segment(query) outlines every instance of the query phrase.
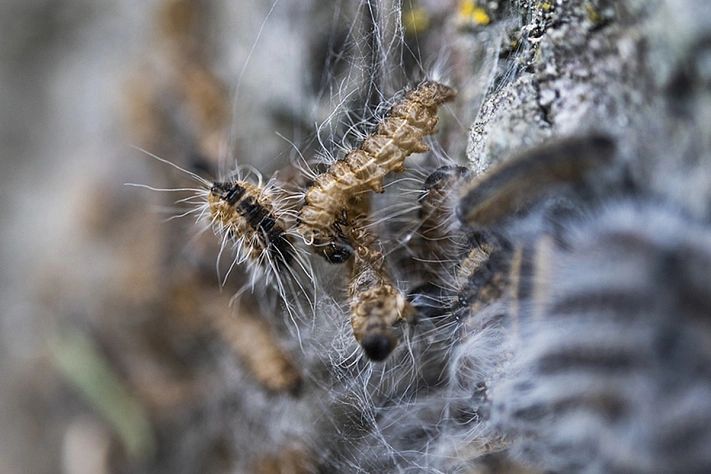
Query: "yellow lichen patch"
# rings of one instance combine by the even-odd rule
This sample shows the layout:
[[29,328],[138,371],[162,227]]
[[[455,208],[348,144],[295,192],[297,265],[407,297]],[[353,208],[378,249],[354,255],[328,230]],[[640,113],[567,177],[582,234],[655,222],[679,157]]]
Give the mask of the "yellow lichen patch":
[[588,18],[594,23],[599,23],[602,19],[601,15],[588,3],[586,3],[583,5],[588,15]]
[[464,0],[460,3],[459,12],[459,16],[465,21],[474,23],[478,25],[486,25],[490,23],[491,19],[486,10],[479,6],[475,0]]

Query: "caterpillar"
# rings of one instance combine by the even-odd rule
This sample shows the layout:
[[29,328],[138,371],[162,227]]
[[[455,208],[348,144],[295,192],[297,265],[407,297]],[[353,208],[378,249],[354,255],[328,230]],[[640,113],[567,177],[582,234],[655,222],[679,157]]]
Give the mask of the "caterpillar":
[[306,242],[314,247],[331,263],[344,263],[354,254],[354,248],[346,230],[353,223],[348,219],[351,203],[369,190],[380,193],[384,191],[382,183],[387,173],[404,171],[404,161],[409,154],[426,152],[429,148],[423,141],[423,137],[434,133],[438,122],[437,108],[444,103],[453,99],[457,93],[450,87],[433,81],[424,81],[416,88],[405,93],[404,98],[392,106],[389,116],[380,122],[375,134],[366,137],[359,148],[351,151],[342,159],[333,163],[327,171],[317,177],[304,196],[304,205],[298,215],[298,230]]
[[236,254],[228,275],[234,265],[244,263],[249,267],[250,284],[242,289],[254,288],[257,282],[264,281],[275,284],[288,311],[292,314],[304,312],[302,298],[309,306],[312,302],[313,292],[307,286],[309,282],[314,282],[313,272],[304,249],[296,245],[296,233],[293,223],[293,211],[285,208],[279,197],[280,187],[275,183],[263,185],[253,183],[244,179],[231,179],[211,183],[205,196],[200,197],[203,201],[201,214],[209,215],[210,225],[216,235],[221,236],[223,250],[230,241]]
[[413,323],[416,315],[414,307],[394,285],[384,269],[384,258],[381,252],[362,246],[357,249],[354,260],[352,276],[349,288],[351,315],[351,324],[355,338],[362,347],[369,358],[374,361],[382,361],[391,353],[398,343],[398,339],[392,329],[396,322],[403,320]]
[[592,172],[611,164],[614,150],[614,146],[609,138],[599,135],[592,135],[587,137],[574,137],[557,142],[554,148],[543,146],[527,151],[485,174],[482,179],[474,180],[460,202],[457,215],[470,226],[487,226],[495,223],[535,202],[546,192],[555,186],[583,183],[586,177]]
[[[185,134],[189,157],[211,172],[220,160],[220,138],[227,129],[230,114],[225,104],[230,103],[228,89],[206,59],[210,56],[204,49],[206,9],[194,0],[170,0],[162,4],[157,16],[157,28],[160,33],[162,49],[168,58],[170,77],[161,79],[152,87],[147,88],[150,94],[140,94],[134,108],[145,118],[140,123],[141,127],[161,129],[160,123],[174,121],[157,101],[161,94],[168,94],[176,100],[175,106],[185,110],[185,124],[175,125],[176,130],[160,130],[164,136]],[[207,180],[169,161],[147,153],[158,160],[179,170],[198,184],[197,188],[181,188],[173,191],[190,191],[194,195],[181,201],[194,207],[182,215],[196,214],[199,222],[208,222],[215,233],[222,237],[222,249],[232,242],[236,255],[232,265],[245,263],[250,267],[251,287],[265,274],[268,281],[275,281],[283,298],[287,296],[281,276],[285,271],[293,277],[302,278],[304,273],[311,278],[305,258],[294,259],[297,250],[294,244],[296,235],[288,211],[275,203],[280,191],[274,183],[267,183],[264,187],[258,172],[256,180],[249,181],[240,176],[214,181]],[[154,137],[146,145],[152,148],[168,144],[170,153],[179,153],[173,148],[185,148],[184,142],[174,137],[174,144],[162,137]],[[303,271],[298,277],[296,267]],[[138,88],[135,92],[147,92]]]
[[[249,268],[250,284],[244,286],[237,296],[249,287],[253,289],[258,281],[273,282],[285,303],[294,299],[296,294],[309,298],[313,295],[303,286],[306,280],[313,280],[312,271],[303,249],[295,245],[296,235],[293,224],[292,211],[284,208],[278,197],[278,186],[273,183],[262,184],[260,175],[257,184],[238,176],[224,180],[210,181],[169,161],[145,151],[151,157],[180,171],[198,183],[199,187],[170,188],[164,189],[140,184],[126,183],[130,185],[156,191],[177,192],[189,192],[193,194],[177,202],[191,206],[188,210],[174,217],[196,216],[196,222],[206,223],[221,240],[220,255],[231,242],[235,256],[227,271],[226,278],[235,265],[246,264]],[[287,309],[293,309],[288,302]]]
[[[512,305],[516,306],[519,300],[528,298],[532,290],[522,284],[531,280],[520,276],[530,272],[531,262],[527,261],[536,247],[547,243],[550,235],[544,232],[540,239],[528,246],[518,246],[511,242],[528,233],[526,216],[534,206],[543,206],[542,212],[548,212],[565,218],[567,213],[574,214],[576,195],[567,202],[562,187],[576,185],[574,194],[584,193],[586,182],[594,172],[610,165],[614,158],[615,143],[608,137],[601,134],[563,139],[551,145],[538,147],[514,157],[471,183],[458,204],[457,213],[470,232],[472,248],[459,265],[459,287],[463,289],[458,296],[459,304],[467,307],[467,312],[473,314],[489,304],[510,293]],[[556,199],[551,203],[546,203],[545,195],[556,190]],[[552,209],[545,209],[548,204]]]
[[387,271],[383,253],[378,248],[376,236],[370,232],[368,222],[371,197],[365,197],[351,207],[353,224],[349,229],[348,239],[353,243],[354,257],[350,262],[351,274],[348,290],[350,306],[350,321],[355,339],[361,346],[369,359],[377,362],[385,360],[398,344],[398,338],[394,331],[395,324],[403,320],[415,324],[417,315],[415,308],[395,286]]
[[468,247],[467,237],[456,219],[455,209],[460,189],[471,181],[473,173],[467,168],[460,166],[442,166],[434,171],[424,182],[418,201],[420,205],[418,218],[420,223],[413,252],[420,263],[425,268],[420,271],[427,274],[428,281],[439,285],[444,284],[442,280],[449,269],[456,265],[462,254]]
[[289,354],[282,348],[262,316],[240,300],[237,310],[229,312],[224,298],[215,297],[201,310],[210,317],[218,334],[241,359],[261,386],[274,393],[297,393],[302,383],[302,377]]
[[[614,141],[602,135],[565,139],[517,157],[473,183],[461,199],[459,212],[475,246],[460,266],[461,287],[454,315],[462,321],[458,353],[450,374],[466,381],[458,396],[469,400],[478,397],[475,415],[451,429],[469,433],[506,433],[508,456],[538,470],[554,472],[705,471],[708,465],[710,375],[704,370],[711,358],[708,348],[709,268],[711,261],[711,233],[706,219],[681,210],[675,203],[645,191],[644,184],[632,183],[624,173],[604,176],[618,157]],[[449,413],[452,419],[473,411],[469,410]],[[483,359],[491,366],[488,372],[481,370]],[[468,439],[472,447],[483,441]]]
[[[491,367],[485,379],[463,389],[483,393],[480,410],[485,416],[470,418],[467,423],[491,426],[488,418],[498,417],[494,425],[526,424],[531,420],[539,420],[536,410],[541,408],[524,400],[526,387],[543,380],[552,384],[543,365],[526,370],[541,373],[535,381],[522,378],[513,386],[499,382],[511,373],[508,360],[513,352],[518,358],[528,350],[525,341],[542,328],[541,324],[550,314],[543,308],[553,302],[570,300],[581,306],[597,304],[607,298],[606,308],[611,311],[625,312],[613,293],[588,296],[572,292],[565,296],[558,290],[567,283],[550,284],[552,268],[557,260],[576,258],[568,252],[569,242],[583,211],[581,204],[595,203],[606,185],[595,180],[615,159],[616,144],[608,137],[601,134],[563,139],[550,145],[537,147],[517,156],[471,182],[459,201],[457,212],[470,240],[471,248],[459,264],[456,300],[451,309],[455,318],[462,322],[458,330],[462,349],[461,358],[453,364],[452,373],[455,378],[472,364],[486,358]],[[555,347],[544,350],[556,364],[597,363],[593,354],[582,355],[563,341]],[[580,405],[600,403],[594,409],[608,410],[607,400],[594,394],[577,396]],[[507,405],[512,399],[501,396],[501,389],[517,394],[513,406]],[[529,443],[509,438],[507,450]],[[487,348],[486,357],[479,352],[494,340],[497,348]],[[577,339],[584,341],[589,335],[582,333]],[[559,357],[555,351],[567,347]],[[542,359],[535,362],[542,364],[549,362]],[[590,285],[603,283],[589,280]],[[530,411],[518,410],[521,405]],[[595,273],[594,264],[588,270]],[[604,257],[601,251],[596,258]]]
[[258,186],[246,181],[237,180],[229,182],[214,182],[210,188],[207,201],[214,228],[218,233],[225,233],[239,244],[240,252],[244,257],[258,261],[266,258],[278,270],[292,262],[294,249],[293,243],[284,226],[274,213],[272,198]]

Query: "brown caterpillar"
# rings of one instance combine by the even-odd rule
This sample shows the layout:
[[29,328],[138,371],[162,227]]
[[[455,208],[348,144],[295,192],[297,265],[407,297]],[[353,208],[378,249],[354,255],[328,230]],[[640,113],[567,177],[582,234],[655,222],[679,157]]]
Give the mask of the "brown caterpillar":
[[351,323],[356,340],[363,348],[369,358],[375,361],[383,361],[397,345],[398,339],[391,329],[397,321],[404,320],[414,322],[415,314],[415,309],[395,287],[386,272],[384,266],[384,258],[381,252],[362,246],[357,248],[354,261],[352,278],[349,287],[349,292],[351,312]]
[[543,146],[527,151],[487,173],[480,179],[474,181],[459,204],[458,213],[461,220],[471,226],[488,226],[535,201],[554,186],[564,184],[576,184],[584,181],[587,174],[611,163],[615,144],[605,136],[593,136],[581,138],[577,137],[565,139],[555,144],[554,148]]
[[[460,264],[457,277],[460,289],[458,296],[459,304],[466,307],[469,314],[475,314],[490,304],[505,298],[514,318],[518,315],[520,301],[535,301],[532,283],[538,281],[536,272],[543,273],[546,265],[537,260],[538,255],[547,255],[546,249],[552,245],[553,239],[550,234],[544,232],[534,241],[525,245],[513,243],[507,235],[513,230],[504,223],[507,218],[543,200],[551,191],[566,185],[584,183],[589,176],[614,160],[616,146],[610,138],[602,135],[593,135],[582,137],[571,137],[552,144],[535,148],[521,154],[474,181],[459,202],[458,213],[461,220],[471,230],[475,230],[472,234],[473,247]],[[513,231],[518,229],[514,224]]]
[[468,247],[466,234],[456,222],[455,209],[460,189],[471,181],[472,173],[468,168],[457,166],[442,166],[434,171],[424,182],[422,192],[418,200],[420,205],[419,214],[420,225],[418,232],[418,239],[413,249],[417,259],[426,267],[419,272],[427,274],[428,281],[441,283],[442,278],[461,257]]
[[[127,101],[130,127],[144,148],[172,153],[185,146],[184,139],[202,157],[213,163],[219,159],[221,137],[229,129],[230,111],[230,100],[229,89],[209,62],[211,50],[204,43],[209,34],[206,28],[206,8],[198,0],[170,0],[162,3],[157,13],[156,28],[160,34],[154,50],[165,57],[165,67],[157,68],[143,67],[128,84],[129,92]],[[166,140],[166,137],[177,137],[181,139]]]
[[[264,319],[245,304],[240,304],[236,311],[228,312],[226,305],[208,304],[208,312],[219,335],[244,362],[257,381],[266,389],[276,393],[297,393],[301,383],[301,375],[288,353],[282,348]],[[214,298],[217,302],[224,303],[224,299]]]
[[[269,184],[255,184],[239,177],[230,178],[226,181],[211,182],[194,173],[158,156],[145,152],[151,157],[180,171],[199,183],[200,187],[172,188],[163,189],[141,184],[127,183],[127,185],[145,188],[153,191],[176,192],[189,192],[193,194],[177,202],[193,206],[188,211],[173,217],[182,217],[195,214],[197,222],[206,223],[221,240],[220,255],[230,241],[234,248],[235,256],[227,273],[237,264],[247,263],[252,287],[265,276],[267,282],[275,282],[283,299],[293,292],[287,292],[286,285],[301,295],[307,294],[302,277],[313,280],[312,271],[303,250],[295,246],[292,211],[281,206],[274,191],[280,188]],[[284,271],[291,278],[283,279]],[[246,285],[238,294],[250,287]]]
[[226,233],[236,242],[238,249],[238,261],[246,259],[258,262],[265,259],[277,271],[290,263],[294,255],[294,247],[290,237],[274,211],[271,197],[261,187],[246,181],[238,180],[233,182],[213,183],[208,194],[207,201],[214,229],[220,233]]
[[352,262],[352,272],[349,287],[349,295],[351,314],[350,320],[355,339],[362,347],[369,359],[376,361],[382,361],[393,351],[399,341],[393,330],[393,326],[399,321],[404,320],[414,323],[416,319],[416,310],[400,291],[394,285],[386,270],[384,256],[381,251],[377,250],[375,237],[367,231],[366,218],[369,212],[370,199],[366,198],[359,201],[351,208],[354,224],[350,230],[349,237],[355,248],[355,257]]
[[[157,19],[161,50],[168,58],[168,68],[159,71],[151,81],[144,77],[132,90],[132,124],[139,123],[136,132],[141,134],[141,141],[151,148],[164,147],[163,151],[190,159],[189,168],[200,168],[208,174],[214,172],[220,159],[220,138],[227,130],[230,118],[228,89],[211,66],[208,52],[204,50],[206,9],[204,5],[194,0],[166,0],[159,9]],[[205,179],[184,167],[146,152],[157,160],[174,167],[200,185],[196,187],[169,189],[163,191],[189,192],[193,195],[178,201],[193,207],[180,216],[196,215],[201,224],[209,222],[216,235],[223,236],[221,252],[231,242],[236,254],[232,264],[247,263],[252,286],[264,276],[271,282],[275,281],[283,298],[288,294],[284,286],[293,284],[282,280],[283,269],[297,280],[293,283],[301,288],[300,276],[311,278],[308,266],[293,244],[296,232],[289,212],[274,204],[277,186],[256,184],[256,180],[246,181],[243,176],[230,175],[215,182]],[[173,109],[180,109],[185,114],[175,114]],[[183,117],[178,124],[174,115]],[[165,136],[174,138],[166,141]]]
[[343,263],[355,252],[348,237],[346,227],[352,226],[348,213],[353,200],[369,189],[379,193],[383,192],[382,180],[390,172],[403,172],[405,158],[411,154],[427,151],[429,147],[423,142],[423,137],[434,133],[438,122],[437,109],[440,105],[454,98],[456,94],[450,87],[433,81],[424,81],[415,89],[408,91],[402,100],[393,105],[389,116],[380,122],[376,133],[365,138],[359,149],[350,151],[344,158],[333,163],[328,171],[318,176],[305,195],[305,203],[298,216],[299,231],[307,243],[316,247],[331,263]]

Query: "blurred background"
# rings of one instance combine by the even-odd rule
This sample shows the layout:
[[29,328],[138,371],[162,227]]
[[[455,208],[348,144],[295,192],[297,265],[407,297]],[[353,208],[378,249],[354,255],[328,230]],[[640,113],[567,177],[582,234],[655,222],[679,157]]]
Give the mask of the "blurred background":
[[[219,454],[221,441],[213,420],[203,422],[211,434],[193,433],[210,441],[190,444],[194,463],[177,467],[159,459],[169,451],[163,442],[176,427],[190,425],[207,393],[219,393],[219,383],[207,384],[217,369],[214,338],[209,320],[197,318],[193,300],[177,301],[204,271],[206,286],[218,290],[213,242],[189,244],[197,234],[191,219],[166,223],[177,210],[169,205],[181,196],[126,187],[123,183],[141,183],[159,187],[176,187],[186,177],[131,147],[143,147],[182,166],[217,171],[217,160],[228,161],[228,148],[249,157],[275,157],[292,146],[274,133],[280,130],[293,139],[295,128],[274,123],[273,116],[287,116],[303,105],[299,47],[286,20],[294,7],[285,3],[270,16],[271,2],[69,1],[64,2],[8,0],[0,6],[0,138],[1,246],[0,289],[0,473],[94,473],[146,469],[153,463],[166,472],[215,470],[205,464],[225,456],[200,454],[200,444]],[[283,163],[260,163],[267,175]],[[249,63],[242,76],[239,99],[235,92],[242,68]],[[230,289],[219,297],[226,308]],[[234,124],[240,133],[229,132]]]
[[[64,328],[86,341],[91,340],[85,331],[92,321],[107,318],[107,312],[120,321],[122,314],[108,307],[107,295],[121,295],[119,287],[144,271],[152,272],[148,261],[144,269],[127,269],[120,252],[129,252],[127,240],[122,247],[111,243],[104,234],[118,210],[145,205],[123,191],[121,179],[140,176],[142,163],[131,163],[127,151],[131,141],[121,125],[121,87],[130,66],[139,55],[152,21],[149,13],[157,2],[91,2],[7,1],[0,8],[0,102],[0,144],[2,192],[1,246],[0,389],[0,472],[102,472],[94,470],[78,471],[71,467],[75,442],[79,452],[90,453],[92,468],[100,468],[111,441],[106,427],[60,370],[54,347],[74,345],[60,340]],[[121,229],[125,223],[115,222],[112,229]],[[148,274],[139,278],[146,281],[156,276]]]

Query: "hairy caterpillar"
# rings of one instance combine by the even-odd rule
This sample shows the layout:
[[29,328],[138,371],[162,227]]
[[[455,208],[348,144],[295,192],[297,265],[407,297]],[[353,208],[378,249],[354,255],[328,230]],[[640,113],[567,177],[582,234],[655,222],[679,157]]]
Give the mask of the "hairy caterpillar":
[[[138,111],[145,119],[139,125],[146,127],[146,122],[168,122],[176,120],[156,100],[163,95],[169,95],[176,103],[171,106],[184,110],[187,120],[175,125],[176,130],[161,130],[164,135],[179,135],[171,141],[164,138],[151,140],[147,145],[154,147],[168,145],[170,153],[180,153],[175,148],[186,148],[181,138],[188,142],[188,156],[197,155],[197,161],[211,172],[220,161],[220,139],[227,129],[230,116],[227,105],[230,101],[228,90],[208,60],[206,22],[210,11],[194,0],[166,0],[158,9],[156,21],[161,40],[161,48],[169,59],[169,77],[158,77],[149,97],[138,93]],[[276,282],[283,299],[290,296],[282,276],[287,274],[294,280],[312,279],[304,255],[294,258],[298,252],[294,244],[297,234],[292,229],[291,212],[275,202],[279,197],[279,187],[273,181],[262,185],[262,179],[258,172],[256,179],[251,181],[245,176],[232,176],[215,181],[207,180],[171,162],[151,155],[158,160],[176,168],[198,183],[199,187],[174,189],[180,191],[192,192],[193,196],[180,201],[193,207],[182,215],[194,214],[202,225],[208,222],[215,234],[221,237],[221,253],[228,244],[233,243],[235,257],[228,273],[235,264],[245,263],[250,267],[251,289],[264,275],[268,281]],[[163,128],[155,123],[145,128]],[[296,281],[296,285],[302,289],[302,281]]]
[[214,303],[208,303],[207,313],[211,316],[216,329],[219,335],[244,362],[248,367],[256,380],[266,389],[276,393],[288,392],[293,394],[298,391],[302,381],[301,375],[288,354],[282,349],[265,321],[256,313],[244,303],[239,304],[238,310],[230,312],[224,298],[213,297]]
[[296,294],[310,301],[311,293],[303,286],[306,280],[313,280],[312,272],[304,251],[295,245],[295,232],[291,217],[291,211],[284,209],[278,198],[276,185],[272,183],[262,184],[260,176],[257,185],[238,176],[229,180],[210,181],[169,161],[149,153],[151,157],[180,171],[198,183],[201,187],[187,188],[161,189],[146,185],[126,183],[130,185],[157,191],[178,192],[188,192],[193,194],[177,202],[192,206],[176,218],[196,214],[196,222],[206,224],[220,239],[220,255],[230,243],[235,255],[225,277],[231,272],[235,265],[247,264],[250,284],[245,286],[236,296],[249,288],[253,289],[258,281],[273,282],[290,311]]
[[[709,266],[711,262],[711,234],[707,225],[688,219],[666,204],[626,199],[611,203],[554,239],[539,239],[523,257],[517,286],[520,298],[511,312],[519,327],[518,356],[510,370],[514,377],[496,389],[491,419],[516,439],[514,454],[531,464],[553,472],[571,472],[586,466],[590,472],[707,472],[711,462],[707,447],[711,437],[711,377],[706,369],[711,361],[709,317]],[[536,436],[521,435],[535,431]]]
[[424,81],[415,89],[408,91],[400,102],[393,105],[389,116],[380,123],[376,133],[365,138],[359,149],[353,150],[342,159],[332,164],[328,171],[318,176],[303,198],[305,203],[299,212],[298,229],[306,242],[312,245],[332,263],[342,263],[350,258],[354,250],[346,228],[353,225],[349,220],[350,202],[366,191],[383,192],[382,182],[387,173],[404,171],[404,159],[411,154],[424,152],[430,148],[423,141],[424,136],[434,133],[438,120],[436,113],[439,106],[455,97],[455,92],[448,86],[432,81]]
[[430,284],[443,285],[447,274],[458,262],[462,254],[469,246],[468,240],[457,220],[455,210],[461,188],[469,183],[472,178],[472,172],[467,168],[460,166],[444,166],[437,169],[424,181],[420,197],[417,199],[420,205],[418,218],[420,223],[413,252],[428,280]]
[[384,258],[381,252],[371,248],[359,246],[355,254],[349,292],[351,312],[351,323],[354,335],[356,339],[371,360],[380,361],[384,360],[392,351],[396,347],[398,340],[392,329],[394,324],[400,320],[415,321],[415,308],[406,300],[404,296],[393,284],[386,272],[384,266]]
[[[515,315],[520,300],[528,300],[534,291],[527,286],[530,281],[526,276],[531,270],[531,255],[535,248],[549,243],[550,236],[543,235],[536,243],[525,246],[514,246],[508,236],[528,233],[525,216],[531,207],[545,201],[544,197],[553,190],[557,190],[563,201],[552,203],[553,211],[562,215],[575,212],[560,190],[564,186],[577,185],[580,191],[591,174],[612,162],[615,148],[614,144],[608,137],[600,135],[564,139],[552,145],[535,148],[515,157],[475,180],[462,197],[457,208],[458,217],[471,229],[472,248],[460,264],[458,274],[460,292],[457,297],[459,306],[466,307],[466,312],[473,314],[492,303],[506,296]],[[509,227],[506,223],[513,219],[514,223]]]
[[[568,241],[581,215],[581,203],[595,203],[605,185],[591,179],[614,160],[616,146],[609,137],[597,135],[564,139],[550,145],[535,148],[516,157],[474,181],[459,202],[458,213],[467,230],[473,247],[459,265],[457,298],[452,310],[463,322],[459,332],[464,348],[479,343],[484,334],[503,348],[487,377],[468,390],[484,391],[485,401],[479,409],[487,415],[467,422],[488,425],[492,404],[498,411],[496,425],[524,425],[531,419],[539,420],[537,413],[544,408],[525,401],[525,387],[539,383],[522,375],[513,386],[506,384],[509,350],[519,357],[527,351],[526,341],[540,330],[555,302],[564,301],[579,309],[605,301],[606,312],[627,312],[625,299],[618,299],[617,292],[601,289],[598,294],[591,288],[591,296],[569,290],[565,295],[559,290],[563,284],[550,285],[552,269],[558,259],[575,259],[574,255],[568,255]],[[577,349],[563,341],[555,347],[545,351],[556,364],[596,364],[597,355],[585,354],[584,342]],[[589,395],[573,395],[554,410],[565,410],[574,414],[576,404],[602,410],[613,409],[601,392]],[[464,352],[452,370],[459,370],[472,363]],[[547,378],[542,365],[528,368],[522,374],[539,371],[542,379]],[[605,354],[604,349],[598,357],[601,364],[607,357],[614,366],[614,354]],[[513,400],[502,395],[502,390],[520,393]],[[509,439],[507,449],[518,449],[515,439]],[[572,319],[581,319],[581,314],[571,314]],[[506,433],[515,432],[508,426]],[[541,359],[537,363],[549,363]]]
[[132,133],[141,140],[141,147],[173,153],[183,149],[187,143],[191,151],[215,165],[220,157],[221,138],[228,128],[230,116],[229,104],[230,98],[229,89],[209,60],[213,53],[205,40],[208,33],[205,27],[209,10],[197,0],[169,0],[161,3],[156,13],[155,28],[159,34],[156,50],[166,58],[165,67],[150,69],[142,68],[138,76],[130,81],[129,110]]
[[[616,184],[594,178],[615,159],[615,143],[605,136],[569,138],[522,155],[479,180],[461,199],[460,212],[476,246],[460,266],[461,288],[455,313],[463,318],[461,353],[451,372],[459,375],[478,358],[483,333],[503,347],[486,375],[479,382],[462,388],[462,396],[487,394],[476,410],[482,415],[466,420],[467,429],[507,434],[507,456],[540,470],[555,472],[692,472],[706,471],[710,461],[708,453],[711,381],[705,368],[710,360],[708,315],[708,267],[711,261],[711,233],[705,220],[695,220],[670,203],[646,196],[623,175],[615,175]],[[534,168],[544,175],[523,173]]]
[[[577,183],[579,193],[584,187],[580,186],[595,171],[612,162],[614,155],[615,145],[608,137],[599,135],[564,139],[552,145],[535,148],[511,159],[473,182],[460,200],[457,211],[463,222],[474,232],[469,235],[474,245],[460,265],[459,276],[463,290],[458,297],[460,304],[468,306],[468,312],[474,314],[488,304],[501,298],[510,292],[513,304],[519,300],[529,298],[532,290],[524,286],[510,288],[516,284],[523,285],[531,280],[520,276],[531,270],[530,256],[535,246],[548,243],[545,233],[535,245],[522,247],[512,244],[509,235],[516,237],[519,232],[527,233],[525,216],[531,207],[545,202],[545,196],[555,189],[561,197],[560,187]],[[565,212],[573,213],[572,205],[564,199],[550,204],[555,212],[565,216]],[[518,215],[519,220],[508,226],[507,219]]]
[[214,227],[218,233],[225,233],[237,243],[243,257],[256,261],[267,260],[277,271],[290,263],[294,254],[294,245],[283,224],[274,212],[272,198],[262,189],[256,185],[246,181],[237,180],[223,183],[217,182],[213,183],[207,197],[207,202]]
[[348,291],[350,306],[350,321],[354,337],[364,350],[369,359],[382,362],[398,344],[398,338],[393,330],[396,323],[403,320],[413,323],[416,317],[415,309],[400,291],[396,288],[387,272],[384,255],[378,248],[377,238],[369,230],[367,219],[370,209],[370,197],[357,201],[351,209],[353,224],[349,229],[348,237],[354,248],[354,257],[349,263],[351,273]]
[[293,223],[293,212],[284,208],[283,201],[279,200],[279,188],[275,183],[255,184],[244,179],[230,179],[211,183],[208,190],[203,191],[198,198],[203,203],[195,202],[201,210],[199,220],[209,220],[213,232],[220,237],[222,250],[231,242],[235,256],[228,273],[235,264],[247,264],[249,271],[251,289],[260,281],[275,283],[287,310],[293,314],[295,304],[303,310],[301,298],[310,306],[314,294],[304,285],[314,280],[311,267],[304,249],[295,245],[297,235]]
[[483,178],[474,181],[460,202],[458,210],[461,219],[469,225],[484,226],[493,224],[516,211],[524,209],[528,203],[534,202],[556,185],[581,183],[589,173],[611,163],[614,149],[612,142],[605,136],[594,135],[583,138],[572,138],[556,143],[554,148],[544,146],[527,152],[521,157],[517,157],[485,174]]

